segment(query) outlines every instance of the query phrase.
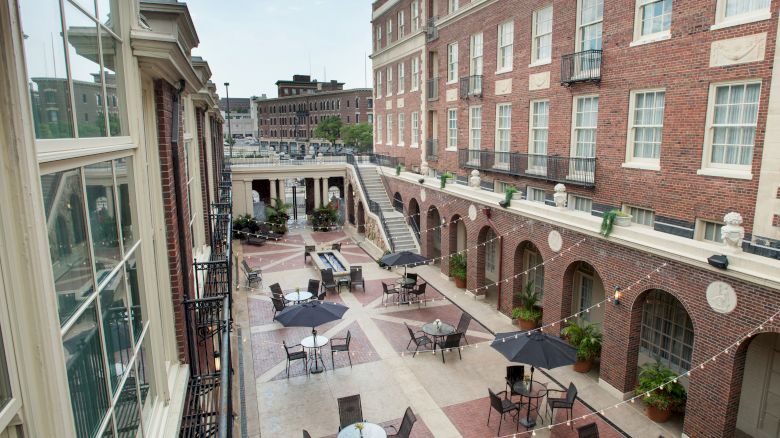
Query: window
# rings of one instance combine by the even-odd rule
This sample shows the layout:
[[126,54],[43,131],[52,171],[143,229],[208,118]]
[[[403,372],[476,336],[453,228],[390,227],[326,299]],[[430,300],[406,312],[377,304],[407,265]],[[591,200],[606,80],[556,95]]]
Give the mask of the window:
[[535,11],[533,16],[532,55],[531,63],[536,65],[540,64],[549,63],[551,59],[552,33],[553,17],[553,5]]
[[413,0],[411,4],[411,15],[412,33],[420,29],[420,13],[418,0]]
[[399,113],[398,116],[398,140],[397,145],[402,147],[405,143],[405,114],[403,113]]
[[376,90],[376,97],[381,99],[383,91],[382,86],[382,73],[381,71],[377,71],[376,76],[376,85],[377,83]]
[[482,111],[482,106],[474,106],[469,109],[469,149],[468,164],[474,166],[479,166],[480,161],[481,139]]
[[393,70],[392,66],[390,66],[386,68],[387,87],[386,88],[386,96],[392,96],[394,88],[393,87]]
[[419,129],[419,112],[412,112],[411,117],[411,146],[416,147],[419,143],[420,132]]
[[714,29],[768,19],[771,17],[770,12],[770,0],[717,0],[716,22],[717,24],[710,29]]
[[[381,119],[380,117],[379,122],[376,126],[376,143],[379,144],[383,142],[383,123],[381,123]],[[369,113],[369,123],[373,123],[373,115]]]
[[545,191],[542,189],[532,187],[528,186],[527,189],[527,199],[536,202],[545,203]]
[[483,60],[483,33],[479,33],[471,36],[470,53],[470,67],[469,65],[471,79],[469,82],[470,92],[476,94],[480,94],[482,90]]
[[723,243],[721,234],[721,230],[723,226],[721,223],[703,220],[697,220],[696,229],[697,240],[707,241],[717,243]]
[[496,154],[494,167],[501,168],[508,168],[509,164],[510,139],[511,131],[511,104],[507,103],[497,104],[496,111],[496,135],[495,146]]
[[635,32],[634,37],[635,41],[646,39],[654,40],[669,35],[672,15],[672,0],[636,0]]
[[448,13],[452,13],[458,10],[459,6],[459,0],[448,0]]
[[448,64],[447,75],[448,83],[453,83],[457,81],[458,77],[458,43],[452,43],[448,45]]
[[509,21],[498,26],[498,39],[497,62],[497,72],[499,73],[512,70],[513,62],[513,38],[514,30],[513,21]]
[[388,114],[386,115],[387,131],[387,140],[386,144],[391,145],[392,145],[393,139],[392,141],[393,125],[393,118],[392,114]]
[[392,34],[393,36],[393,24],[392,19],[389,19],[386,24],[386,26],[387,44],[391,44],[393,41]]
[[367,107],[368,109],[372,109],[373,107],[373,99],[369,98],[368,100],[367,98]]
[[411,91],[418,91],[420,83],[420,59],[416,56],[411,59],[412,74],[411,81]]
[[447,149],[457,149],[457,141],[458,137],[457,128],[457,109],[451,108],[447,112],[448,116],[447,131]]
[[595,50],[602,50],[602,33],[603,11],[603,0],[578,0],[577,33],[577,41],[578,51]]
[[544,262],[542,256],[535,247],[524,250],[524,266],[527,273],[524,277],[524,288],[528,283],[533,282],[533,288],[539,296],[539,306],[543,306],[544,299]]
[[579,305],[578,312],[580,312],[579,318],[584,321],[590,322],[591,318],[591,314],[588,310],[593,305],[594,279],[592,276],[583,272],[578,269],[575,273],[575,283],[576,291],[579,296]]
[[398,89],[397,90],[398,94],[403,94],[405,90],[404,91],[405,85],[405,63],[402,62],[398,64],[398,86],[397,84]]
[[485,271],[488,273],[496,273],[497,263],[497,250],[498,248],[496,244],[498,239],[495,233],[491,228],[486,232],[485,239]]
[[[367,121],[369,124],[373,124],[373,115],[374,114],[370,113],[368,114],[367,115]],[[381,122],[377,127],[381,134],[381,124]],[[381,135],[380,136],[380,141],[381,139]]]
[[406,28],[405,27],[405,14],[404,10],[402,10],[398,12],[398,38],[400,39],[404,37],[405,35]]
[[631,93],[631,98],[629,114],[629,129],[628,133],[627,162],[633,162],[650,164],[654,168],[658,168],[660,156],[665,102],[665,92],[661,90],[653,90],[649,91],[635,91]]
[[651,290],[646,296],[642,312],[642,319],[640,339],[640,351],[653,358],[658,357],[662,363],[676,373],[682,373],[690,369],[694,340],[694,334],[691,320],[687,312],[680,302],[672,295],[660,290]]
[[382,29],[381,25],[376,27],[376,49],[381,49],[382,43]]
[[568,206],[571,210],[583,212],[590,214],[592,210],[592,199],[584,197],[574,195],[570,195]]
[[745,172],[749,172],[752,161],[759,104],[760,82],[711,85],[710,98],[707,117],[708,125],[705,139],[703,167],[717,168]]
[[[360,115],[359,113],[355,113],[355,117],[354,119],[356,124],[360,123]],[[348,117],[348,123],[349,121],[349,115]]]
[[531,101],[529,148],[530,157],[528,161],[529,171],[535,173],[545,175],[547,171],[547,155],[548,137],[549,115],[549,100]]
[[652,227],[654,224],[654,214],[653,210],[646,209],[632,206],[624,206],[623,211],[631,215],[631,222],[638,224]]
[[598,111],[598,96],[580,96],[575,98],[573,122],[574,126],[572,156],[575,160],[570,171],[575,174],[570,177],[579,178],[586,178],[595,171],[595,164],[591,158],[595,158],[596,150],[596,142]]

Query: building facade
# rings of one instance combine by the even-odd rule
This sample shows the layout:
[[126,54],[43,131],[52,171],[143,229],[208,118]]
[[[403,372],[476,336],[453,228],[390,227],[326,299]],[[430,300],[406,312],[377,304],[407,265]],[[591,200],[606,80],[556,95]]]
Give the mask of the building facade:
[[[579,0],[575,2],[479,0],[374,1],[373,21],[376,118],[386,123],[375,131],[375,151],[402,158],[408,169],[429,177],[453,173],[453,181],[443,189],[419,186],[418,176],[386,176],[395,198],[421,230],[447,225],[421,233],[422,251],[430,257],[476,246],[468,255],[468,287],[508,316],[517,303],[515,294],[530,284],[542,295],[543,324],[571,318],[598,325],[605,336],[598,382],[621,398],[634,391],[639,366],[657,356],[684,381],[690,393],[683,423],[686,436],[734,436],[736,429],[753,436],[778,436],[777,416],[767,406],[775,396],[772,357],[780,344],[777,326],[762,323],[780,308],[777,277],[780,255],[780,182],[777,126],[780,95],[773,70],[780,62],[776,49],[779,4],[775,1],[712,0],[692,2]],[[421,60],[420,140],[430,147],[413,150],[408,146],[408,117],[419,108],[398,91],[399,70],[407,77],[418,55]],[[617,229],[609,239],[598,234],[603,214],[616,210],[631,216],[631,227]],[[726,253],[730,266],[724,270],[708,265],[709,256]],[[424,12],[425,29],[409,34],[410,18]],[[498,207],[508,186],[519,190],[509,208]],[[622,288],[619,304],[608,303],[616,288]],[[715,368],[709,359],[720,353]]]
[[252,113],[252,98],[230,98],[230,117],[228,117],[227,110],[227,98],[221,98],[219,104],[222,117],[228,122],[224,130],[235,138],[243,138],[256,137],[258,130],[256,117]]
[[329,82],[319,82],[305,75],[295,75],[292,81],[281,80],[276,83],[280,97],[268,99],[254,97],[253,102],[256,108],[261,149],[272,148],[276,151],[295,155],[316,154],[320,147],[329,146],[328,140],[314,137],[314,131],[320,121],[328,117],[340,117],[345,125],[361,123],[373,123],[373,97],[370,89],[343,89],[344,84],[334,80]]
[[[191,381],[202,362],[193,365],[200,345],[192,343],[184,310],[203,295],[194,262],[218,258],[222,250],[216,247],[213,205],[221,199],[224,178],[222,118],[208,63],[189,54],[199,40],[185,3],[136,1],[104,2],[46,1],[36,3],[13,0],[0,1],[0,47],[7,62],[0,66],[0,102],[7,117],[0,119],[2,209],[0,224],[0,328],[3,334],[0,361],[0,437],[177,436],[190,420],[182,421]],[[223,351],[223,369],[230,369],[229,351]]]

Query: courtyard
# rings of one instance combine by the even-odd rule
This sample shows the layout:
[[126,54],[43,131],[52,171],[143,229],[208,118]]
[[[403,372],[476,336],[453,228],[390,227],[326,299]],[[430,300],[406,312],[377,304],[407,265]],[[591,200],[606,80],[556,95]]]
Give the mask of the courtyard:
[[[576,373],[568,366],[550,370],[537,370],[533,378],[550,389],[564,389],[574,382],[579,392],[573,408],[573,424],[566,425],[566,410],[557,410],[551,421],[544,398],[539,401],[541,413],[535,428],[527,429],[507,415],[499,427],[500,415],[493,411],[487,424],[490,407],[488,388],[497,393],[506,389],[505,376],[509,362],[489,345],[496,333],[516,331],[517,327],[487,302],[459,289],[434,266],[422,266],[413,269],[428,286],[424,304],[400,304],[383,302],[382,283],[394,284],[404,271],[381,269],[374,259],[382,253],[360,236],[349,231],[313,232],[307,229],[293,229],[282,240],[258,246],[236,245],[238,258],[252,268],[262,268],[263,282],[248,288],[243,276],[236,294],[236,316],[243,352],[243,394],[247,415],[241,422],[250,436],[297,437],[305,430],[315,437],[336,437],[339,427],[338,398],[360,394],[364,421],[381,425],[398,427],[407,407],[411,407],[417,418],[411,437],[451,437],[538,436],[577,437],[577,427],[595,422],[602,437],[632,436],[637,437],[680,436],[683,419],[675,417],[668,423],[656,424],[647,419],[641,403],[624,404],[599,386],[597,368],[586,374]],[[302,361],[292,362],[289,375],[283,342],[292,347],[311,334],[310,328],[284,327],[274,320],[274,307],[269,286],[277,282],[284,291],[305,290],[309,279],[320,279],[312,260],[304,258],[304,245],[330,248],[333,243],[341,243],[341,253],[350,265],[362,267],[365,286],[326,295],[326,301],[343,304],[349,308],[342,319],[317,327],[319,335],[332,339],[352,334],[350,353],[336,353],[332,360],[329,344],[321,349],[326,370],[319,374],[307,374]],[[414,356],[407,348],[410,338],[404,323],[417,333],[423,324],[439,320],[455,325],[464,312],[471,316],[460,358],[457,350],[432,352],[428,349]],[[519,415],[524,418],[528,413],[523,405]]]

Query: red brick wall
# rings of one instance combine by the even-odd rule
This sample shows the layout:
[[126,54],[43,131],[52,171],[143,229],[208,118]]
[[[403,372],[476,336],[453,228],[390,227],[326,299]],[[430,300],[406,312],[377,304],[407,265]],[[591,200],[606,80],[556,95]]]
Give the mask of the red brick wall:
[[199,151],[199,165],[201,182],[201,193],[203,208],[203,219],[206,242],[211,242],[211,222],[209,219],[211,200],[210,202],[210,183],[208,176],[207,150],[204,126],[206,118],[204,109],[198,108],[196,111],[196,118],[197,136]]
[[[181,122],[179,132],[172,132],[173,117],[182,117],[181,111],[177,114],[173,114],[173,97],[176,90],[168,83],[162,80],[155,80],[155,103],[157,118],[157,130],[164,210],[164,216],[169,270],[175,322],[176,337],[179,351],[179,359],[183,362],[187,362],[187,351],[186,332],[182,301],[195,297],[193,291],[191,234],[189,227],[180,228],[177,217],[179,204],[183,205],[185,222],[189,223],[190,212],[188,210],[186,176],[184,164],[183,134]],[[174,145],[173,136],[178,138],[177,146],[179,159],[178,164],[174,162],[173,149]],[[174,166],[178,166],[178,182],[174,171]],[[186,265],[182,266],[182,259],[189,261]],[[188,242],[185,246],[181,246],[180,241]],[[177,197],[183,202],[177,203]],[[178,239],[181,233],[183,240]]]
[[[755,327],[777,310],[770,303],[777,302],[777,290],[725,276],[714,268],[693,266],[613,243],[607,239],[586,235],[522,217],[491,204],[492,223],[487,219],[480,204],[475,203],[478,213],[475,221],[468,219],[470,202],[427,187],[425,203],[421,199],[419,186],[386,177],[391,193],[400,192],[407,206],[414,198],[424,212],[435,205],[443,219],[449,220],[456,215],[463,217],[467,232],[467,248],[472,248],[485,239],[479,237],[487,227],[494,226],[496,234],[505,236],[501,258],[504,279],[516,274],[515,255],[519,247],[531,243],[535,245],[546,262],[544,268],[545,285],[543,321],[549,323],[573,314],[571,299],[572,265],[580,261],[590,264],[602,280],[607,298],[615,285],[624,288],[620,305],[606,304],[602,329],[604,336],[599,377],[623,392],[633,391],[636,381],[639,332],[645,292],[653,288],[661,289],[675,296],[687,310],[694,326],[695,336],[692,363],[697,365],[717,354]],[[743,358],[733,352],[727,356],[718,358],[717,365],[708,363],[704,370],[694,369],[690,377],[689,398],[684,427],[685,433],[692,437],[724,437],[733,435],[736,414],[734,406],[739,402]],[[724,281],[733,287],[738,297],[738,307],[731,314],[719,314],[712,310],[706,300],[706,288],[712,281]],[[468,272],[467,285],[470,290],[483,285],[484,274],[478,271],[484,262],[484,246],[467,253]],[[507,315],[511,310],[512,292],[521,290],[522,279],[518,278],[502,285],[500,310]],[[563,250],[572,249],[561,257],[553,259],[558,254],[550,249],[547,239],[551,230],[557,230],[563,238]],[[442,254],[451,254],[454,241],[455,223],[443,229]],[[441,224],[428,223],[428,215],[422,215],[421,229],[426,230]],[[627,290],[629,286],[651,273],[652,277]],[[425,231],[420,241],[425,242],[432,231]],[[442,261],[441,268],[444,273],[448,272],[447,261]],[[668,264],[658,273],[651,272],[664,264]]]

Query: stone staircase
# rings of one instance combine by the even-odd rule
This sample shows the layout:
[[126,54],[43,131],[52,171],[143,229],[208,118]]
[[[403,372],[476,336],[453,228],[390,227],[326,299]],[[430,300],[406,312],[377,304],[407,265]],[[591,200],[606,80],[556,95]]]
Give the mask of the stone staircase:
[[385,221],[386,228],[388,232],[388,238],[392,241],[395,251],[411,251],[419,254],[419,247],[402,213],[397,212],[394,208],[386,191],[380,175],[380,168],[373,164],[359,164],[359,169],[369,200],[378,204],[382,211]]

